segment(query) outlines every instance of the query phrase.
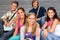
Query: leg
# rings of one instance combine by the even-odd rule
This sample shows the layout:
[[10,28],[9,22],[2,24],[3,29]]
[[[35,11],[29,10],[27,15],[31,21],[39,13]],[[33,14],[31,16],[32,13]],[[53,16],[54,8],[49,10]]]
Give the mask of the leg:
[[20,40],[20,35],[15,35],[17,36],[13,36],[8,40]]
[[34,39],[39,40],[40,40],[40,27],[39,29],[39,36],[35,36],[37,37]]
[[44,35],[43,37],[43,32],[44,31],[40,30],[40,40],[45,40]]
[[45,17],[44,16],[42,17],[41,18],[39,21],[37,21],[40,25],[41,28],[44,24],[45,22]]
[[52,38],[52,40],[60,40],[60,36],[55,35],[51,33],[47,34],[50,35],[48,36]]
[[0,19],[0,38],[4,33],[4,29],[3,25],[4,23],[2,19]]
[[0,39],[1,40],[6,40],[13,35],[14,30],[10,31],[9,31],[3,34],[3,35]]

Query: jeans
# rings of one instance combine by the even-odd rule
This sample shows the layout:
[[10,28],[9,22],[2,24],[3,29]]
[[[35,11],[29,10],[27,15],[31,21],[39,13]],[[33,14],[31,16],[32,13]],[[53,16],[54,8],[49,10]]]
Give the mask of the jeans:
[[46,40],[50,39],[48,40],[60,40],[60,36],[55,35],[51,33],[48,33],[48,35],[46,39]]
[[44,35],[43,37],[43,32],[40,28],[40,40],[45,40]]
[[37,21],[40,25],[40,28],[44,25],[45,21],[45,16],[44,16],[42,17],[41,18],[41,19]]
[[4,33],[0,38],[0,40],[8,40],[8,38],[12,36],[14,32],[14,30],[10,30],[12,31],[4,32]]
[[55,35],[52,33],[48,33],[48,36],[45,38],[44,38],[42,29],[40,32],[42,36],[44,39],[45,40],[60,40],[60,36]]

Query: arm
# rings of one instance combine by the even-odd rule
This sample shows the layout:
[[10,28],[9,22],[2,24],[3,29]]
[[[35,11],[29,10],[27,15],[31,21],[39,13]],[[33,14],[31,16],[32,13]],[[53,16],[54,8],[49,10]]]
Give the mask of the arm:
[[40,26],[37,22],[36,26],[37,24],[36,31],[36,35],[39,36],[40,36]]
[[1,19],[3,20],[5,26],[7,26],[8,23],[5,18]]
[[50,32],[52,32],[50,33],[54,32],[57,25],[59,21],[56,19],[55,19],[51,29],[47,31]]
[[47,24],[47,22],[45,22],[42,28],[44,37],[47,37],[48,33],[47,28],[46,30]]
[[8,22],[7,26],[9,26],[14,22],[16,22],[17,18],[15,17],[13,18]]
[[8,22],[7,26],[10,26],[13,22],[17,22],[16,21],[18,17],[16,17],[18,16],[14,17]]
[[[42,14],[42,18],[43,17],[46,11],[47,10],[43,7],[40,7],[40,10]],[[37,21],[41,19],[41,17],[36,19],[38,20]]]
[[18,32],[18,20],[17,22],[16,20],[15,29],[13,36],[16,36]]
[[36,21],[40,20],[42,18],[37,18]]
[[43,20],[44,19],[45,21],[46,16],[47,15],[43,16],[39,18],[35,19],[38,21],[39,20]]
[[42,30],[47,30],[45,29],[47,25],[47,22],[45,22],[42,28]]
[[4,25],[7,26],[7,22],[8,23],[6,19],[7,19],[8,15],[8,12],[1,17],[1,18],[4,22]]
[[46,12],[46,8],[42,6],[41,5],[40,10],[43,15],[43,17]]
[[37,22],[36,33],[36,40],[40,40],[40,26]]

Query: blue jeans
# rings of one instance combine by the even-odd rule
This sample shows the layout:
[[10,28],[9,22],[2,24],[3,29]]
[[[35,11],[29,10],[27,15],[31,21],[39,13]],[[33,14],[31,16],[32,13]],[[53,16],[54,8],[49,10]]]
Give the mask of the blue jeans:
[[48,35],[46,39],[46,40],[50,39],[48,40],[60,40],[60,36],[55,35],[51,33],[48,33]]
[[12,31],[4,32],[4,33],[0,38],[0,40],[8,40],[8,38],[12,36],[14,32],[14,30],[10,30]]
[[42,36],[45,40],[60,40],[60,36],[55,35],[51,33],[48,33],[48,36],[45,38],[44,38],[42,29],[40,32]]
[[40,29],[40,40],[45,40],[44,36],[43,35],[43,30]]
[[45,22],[45,16],[44,16],[42,17],[41,18],[39,21],[37,21],[40,25],[41,28],[44,24]]

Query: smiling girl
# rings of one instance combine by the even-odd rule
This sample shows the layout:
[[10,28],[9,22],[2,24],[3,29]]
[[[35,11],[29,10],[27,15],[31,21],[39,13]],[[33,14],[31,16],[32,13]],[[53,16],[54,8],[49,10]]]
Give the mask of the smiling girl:
[[[59,39],[56,37],[60,35],[59,34],[60,31],[57,30],[60,30],[59,27],[60,29],[59,25],[60,27],[59,21],[59,17],[58,19],[57,13],[54,7],[49,7],[47,10],[47,16],[46,20],[47,20],[43,26],[42,28],[43,32],[44,39],[45,38],[48,40],[53,40],[54,39],[55,40]],[[56,38],[57,39],[55,39],[55,38]],[[52,39],[52,38],[53,38],[53,39]]]
[[36,21],[36,18],[34,13],[29,13],[27,16],[26,20],[25,29],[25,39],[28,40],[36,40],[36,36],[40,36],[39,31],[39,25]]
[[17,16],[15,19],[12,20],[15,20],[16,24],[15,25],[15,30],[13,34],[13,36],[8,40],[20,40],[20,30],[23,25],[24,25],[25,21],[25,12],[24,8],[20,7],[19,9],[18,7]]

